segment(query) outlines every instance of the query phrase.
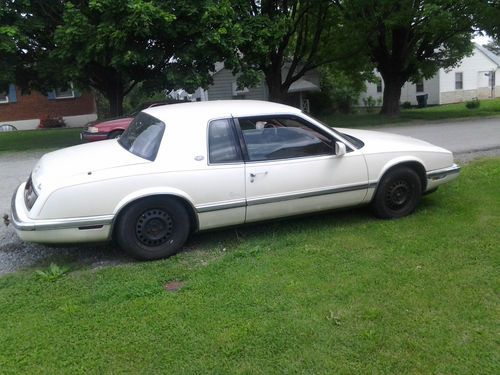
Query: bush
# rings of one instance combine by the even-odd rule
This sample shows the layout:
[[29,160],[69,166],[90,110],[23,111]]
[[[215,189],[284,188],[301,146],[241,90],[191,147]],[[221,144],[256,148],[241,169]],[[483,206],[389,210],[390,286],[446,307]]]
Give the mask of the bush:
[[480,102],[478,98],[474,98],[471,100],[466,102],[466,108],[471,109],[475,109],[480,107]]
[[377,103],[377,101],[371,96],[369,96],[363,99],[364,106],[366,107],[366,112],[371,113],[374,111],[374,108]]
[[412,107],[411,102],[407,101],[406,101],[402,103],[402,108],[405,109],[410,109]]
[[56,128],[65,127],[66,125],[62,117],[56,117],[49,115],[44,115],[40,118],[40,122],[38,128],[44,129],[45,128]]

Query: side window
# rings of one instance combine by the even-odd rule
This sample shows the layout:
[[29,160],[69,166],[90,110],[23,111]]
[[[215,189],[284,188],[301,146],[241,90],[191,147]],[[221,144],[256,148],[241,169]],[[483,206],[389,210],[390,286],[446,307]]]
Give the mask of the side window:
[[255,161],[272,160],[327,155],[332,154],[334,149],[331,139],[326,135],[310,127],[303,121],[293,117],[276,116],[272,117],[239,118],[239,123],[247,149],[250,161]]
[[229,120],[225,119],[221,120],[214,120],[209,125],[209,157],[210,163],[229,163],[242,161],[242,159],[233,129]]

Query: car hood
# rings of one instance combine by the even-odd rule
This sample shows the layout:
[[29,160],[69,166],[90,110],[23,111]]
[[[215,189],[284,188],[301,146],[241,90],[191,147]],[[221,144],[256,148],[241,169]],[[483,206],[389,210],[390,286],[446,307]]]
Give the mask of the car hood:
[[150,163],[151,162],[139,157],[127,151],[119,144],[117,140],[106,140],[106,141],[84,144],[66,148],[45,154],[38,162],[35,166],[32,172],[32,179],[35,189],[39,191],[45,186],[50,185],[57,185],[62,183],[69,178],[81,176],[89,176],[101,171],[138,164]]
[[450,151],[422,140],[406,136],[376,131],[361,130],[357,129],[338,128],[337,131],[352,136],[361,140],[365,145],[362,149],[364,153],[369,153],[374,152],[378,153],[383,152],[418,151],[423,152],[433,152],[450,153]]
[[131,122],[133,119],[133,117],[123,117],[119,118],[113,119],[107,121],[95,122],[92,126],[99,128],[115,127],[120,126],[128,126]]

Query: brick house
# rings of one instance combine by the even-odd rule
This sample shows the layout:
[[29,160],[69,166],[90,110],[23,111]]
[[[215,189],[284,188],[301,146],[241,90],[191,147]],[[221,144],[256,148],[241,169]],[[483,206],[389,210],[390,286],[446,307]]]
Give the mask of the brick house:
[[60,117],[62,116],[67,126],[72,127],[84,126],[87,122],[97,119],[95,98],[91,92],[87,91],[80,92],[74,88],[71,83],[67,89],[56,89],[44,94],[34,90],[27,94],[22,94],[20,89],[11,83],[7,92],[0,92],[0,125],[9,124],[14,126],[19,130],[25,130],[37,128],[40,122],[40,118],[45,116]]

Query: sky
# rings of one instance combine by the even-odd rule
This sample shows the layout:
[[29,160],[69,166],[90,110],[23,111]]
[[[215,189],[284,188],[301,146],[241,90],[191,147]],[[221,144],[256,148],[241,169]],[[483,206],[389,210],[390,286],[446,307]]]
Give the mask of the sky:
[[484,45],[491,41],[491,38],[488,36],[476,36],[473,38],[473,42],[477,43],[481,45]]

